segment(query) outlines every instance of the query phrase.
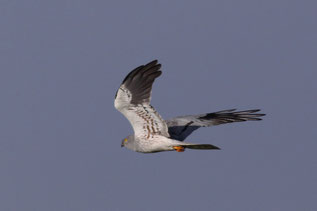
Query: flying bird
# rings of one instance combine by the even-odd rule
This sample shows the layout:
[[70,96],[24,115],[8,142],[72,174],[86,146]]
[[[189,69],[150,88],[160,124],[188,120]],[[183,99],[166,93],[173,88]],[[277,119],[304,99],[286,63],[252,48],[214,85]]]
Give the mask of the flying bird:
[[130,122],[134,130],[134,134],[128,136],[121,141],[121,146],[137,152],[146,153],[151,153],[165,151],[173,151],[182,152],[186,149],[206,150],[221,149],[211,144],[200,144],[184,142],[185,139],[194,131],[201,127],[208,127],[223,124],[235,122],[251,121],[262,120],[259,117],[266,115],[259,113],[260,109],[256,109],[240,111],[236,111],[236,109],[225,110],[212,113],[208,113],[195,115],[189,115],[176,117],[168,120],[163,119],[150,103],[151,99],[152,85],[155,79],[161,75],[161,65],[155,60],[147,64],[137,67],[128,74],[123,81],[116,94],[114,104],[115,108],[123,114]]

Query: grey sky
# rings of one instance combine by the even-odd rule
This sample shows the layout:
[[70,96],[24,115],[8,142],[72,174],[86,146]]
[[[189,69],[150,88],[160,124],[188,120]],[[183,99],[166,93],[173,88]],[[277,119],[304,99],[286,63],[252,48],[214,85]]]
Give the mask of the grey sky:
[[[30,0],[26,1],[2,0],[0,4],[0,119],[0,210],[11,211],[21,210],[25,211],[150,210],[235,210],[280,211],[317,210],[316,108],[317,72],[317,1],[277,0],[150,1],[98,1],[68,0],[46,1]],[[163,75],[154,83],[152,104],[166,118],[178,115],[202,113],[234,108],[243,109],[261,108],[267,115],[262,122],[239,123],[200,129],[191,136],[188,141],[213,144],[223,149],[219,151],[188,151],[184,153],[168,152],[149,155],[139,154],[119,147],[121,139],[133,132],[128,122],[113,106],[114,94],[125,76],[131,69],[157,58],[163,66]]]

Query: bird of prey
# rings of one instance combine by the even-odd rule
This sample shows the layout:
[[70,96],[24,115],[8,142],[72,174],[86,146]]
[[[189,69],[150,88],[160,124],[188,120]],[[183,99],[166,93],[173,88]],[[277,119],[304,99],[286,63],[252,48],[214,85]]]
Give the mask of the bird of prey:
[[236,122],[260,120],[265,114],[260,114],[258,109],[239,111],[235,109],[225,110],[212,113],[208,113],[195,115],[189,115],[176,117],[165,121],[154,108],[150,105],[152,86],[155,79],[161,75],[161,65],[155,60],[147,64],[137,67],[128,74],[123,81],[116,94],[114,104],[115,108],[119,111],[129,120],[134,130],[134,134],[128,136],[122,140],[121,146],[137,152],[146,153],[151,153],[165,151],[173,151],[182,152],[186,149],[208,150],[215,149],[219,149],[218,147],[210,144],[200,144],[184,142],[185,139],[194,131],[201,127],[206,127],[228,123]]

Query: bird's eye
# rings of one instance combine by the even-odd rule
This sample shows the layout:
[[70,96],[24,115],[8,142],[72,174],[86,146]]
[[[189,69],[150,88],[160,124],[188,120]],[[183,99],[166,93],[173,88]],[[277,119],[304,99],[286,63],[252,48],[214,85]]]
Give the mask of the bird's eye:
[[125,137],[124,142],[127,142],[129,140],[126,138]]

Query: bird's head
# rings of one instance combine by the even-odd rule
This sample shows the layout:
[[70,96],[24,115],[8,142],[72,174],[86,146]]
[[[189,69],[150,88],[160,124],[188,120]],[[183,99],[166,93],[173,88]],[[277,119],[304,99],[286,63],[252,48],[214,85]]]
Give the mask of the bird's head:
[[125,147],[130,149],[130,147],[131,149],[134,143],[134,135],[130,135],[128,136],[122,140],[121,145],[121,147]]

